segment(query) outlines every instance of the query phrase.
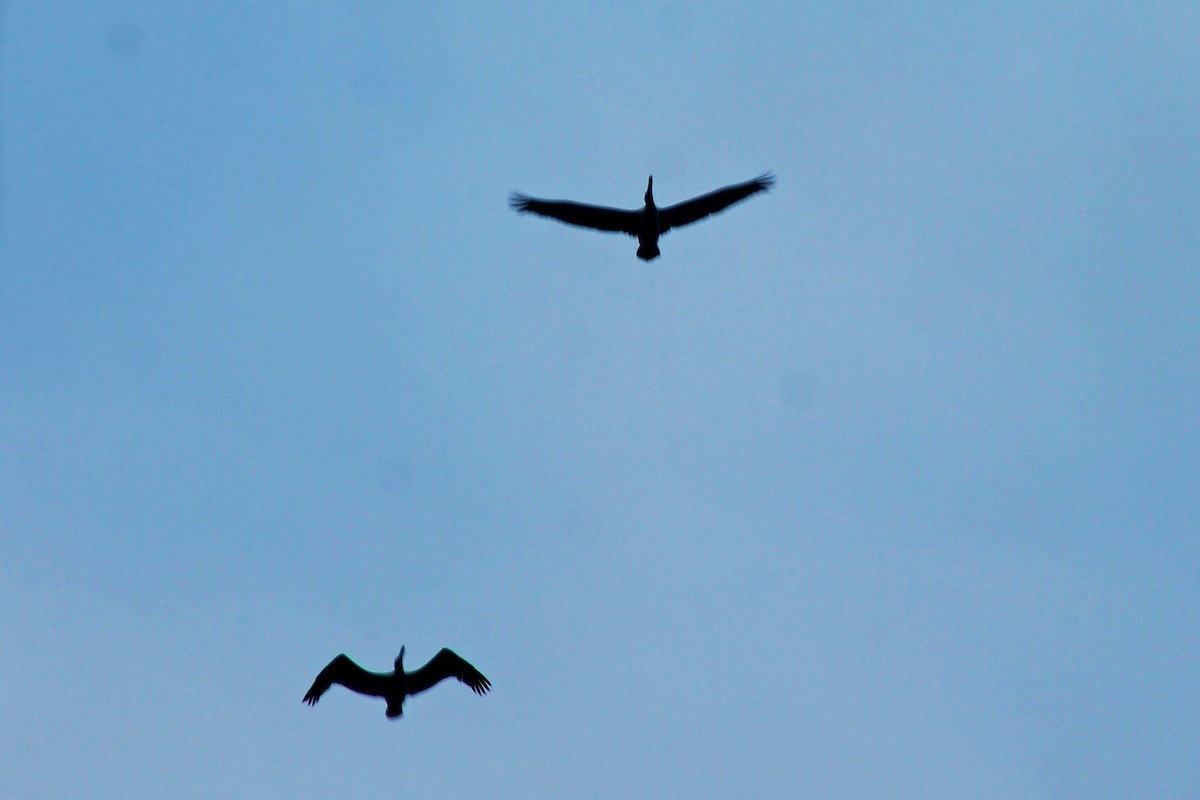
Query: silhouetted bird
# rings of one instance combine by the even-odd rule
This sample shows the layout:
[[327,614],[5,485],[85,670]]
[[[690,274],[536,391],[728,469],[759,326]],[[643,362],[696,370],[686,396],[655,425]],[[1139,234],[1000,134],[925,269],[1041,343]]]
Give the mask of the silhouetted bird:
[[405,697],[423,692],[446,678],[454,677],[480,695],[490,690],[490,681],[474,667],[451,650],[444,648],[419,670],[405,673],[402,662],[405,650],[403,645],[394,663],[394,671],[390,673],[376,673],[365,670],[343,654],[338,655],[319,674],[302,700],[313,706],[335,682],[363,695],[385,698],[387,703],[386,716],[392,718],[402,716]]
[[545,200],[529,197],[520,193],[512,193],[509,204],[519,212],[528,212],[560,220],[569,224],[611,232],[621,232],[639,238],[637,256],[648,262],[661,254],[657,244],[659,236],[674,228],[682,227],[716,213],[758,192],[766,190],[774,184],[774,177],[768,172],[750,181],[725,187],[660,210],[655,204],[652,192],[654,177],[650,176],[644,198],[645,206],[640,210],[628,210],[597,206],[559,200]]

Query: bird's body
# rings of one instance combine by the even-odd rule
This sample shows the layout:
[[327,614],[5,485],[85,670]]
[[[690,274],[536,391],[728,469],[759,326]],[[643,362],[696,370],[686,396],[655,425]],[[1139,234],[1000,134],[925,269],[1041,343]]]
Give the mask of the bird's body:
[[765,173],[756,179],[722,188],[710,193],[661,209],[656,206],[653,196],[653,176],[649,177],[644,208],[637,210],[618,209],[559,200],[543,200],[516,193],[511,196],[510,203],[515,210],[553,218],[569,224],[610,232],[618,232],[637,237],[639,242],[638,257],[649,262],[661,254],[657,243],[660,236],[671,229],[687,225],[723,210],[731,205],[773,185],[774,179],[770,173]]
[[453,677],[465,684],[476,693],[482,695],[490,689],[490,681],[474,667],[451,650],[444,648],[425,665],[416,671],[406,673],[403,667],[404,648],[402,646],[391,673],[377,673],[363,669],[344,654],[339,654],[319,674],[302,700],[310,705],[315,705],[322,695],[334,684],[340,684],[353,691],[364,695],[384,698],[387,704],[386,717],[393,718],[402,716],[404,699],[428,689],[447,678]]
[[643,260],[648,261],[652,260],[661,254],[657,244],[658,239],[661,234],[659,212],[654,200],[652,191],[653,177],[649,176],[648,187],[644,197],[645,203],[640,215],[639,225],[637,234],[639,245],[637,256]]

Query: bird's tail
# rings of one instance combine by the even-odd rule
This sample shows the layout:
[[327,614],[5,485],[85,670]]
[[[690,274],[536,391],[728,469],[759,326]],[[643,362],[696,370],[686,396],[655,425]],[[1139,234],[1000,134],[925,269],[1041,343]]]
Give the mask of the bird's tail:
[[660,251],[657,244],[649,244],[651,245],[642,244],[637,251],[637,256],[641,259],[647,261],[651,261],[660,255]]

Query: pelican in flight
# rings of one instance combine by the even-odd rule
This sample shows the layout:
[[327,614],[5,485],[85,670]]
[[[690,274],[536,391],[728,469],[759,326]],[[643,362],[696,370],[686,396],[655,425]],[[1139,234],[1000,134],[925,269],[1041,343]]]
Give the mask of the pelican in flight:
[[610,232],[618,232],[637,237],[639,242],[637,256],[648,262],[659,256],[658,238],[669,230],[687,225],[723,210],[732,205],[773,185],[775,177],[769,172],[747,182],[731,185],[668,207],[657,208],[653,196],[653,177],[649,176],[648,185],[644,196],[645,204],[641,210],[626,210],[559,200],[544,200],[513,192],[510,198],[510,205],[519,212],[527,212],[556,219],[569,224]]
[[423,692],[445,679],[452,677],[465,684],[477,694],[482,695],[490,689],[490,681],[473,666],[448,648],[443,648],[424,666],[412,672],[405,672],[402,664],[405,651],[403,645],[394,663],[394,671],[390,673],[376,673],[365,670],[344,654],[339,654],[319,674],[302,700],[313,706],[335,682],[359,694],[384,698],[387,704],[386,713],[387,718],[397,718],[403,714],[403,704],[407,696]]

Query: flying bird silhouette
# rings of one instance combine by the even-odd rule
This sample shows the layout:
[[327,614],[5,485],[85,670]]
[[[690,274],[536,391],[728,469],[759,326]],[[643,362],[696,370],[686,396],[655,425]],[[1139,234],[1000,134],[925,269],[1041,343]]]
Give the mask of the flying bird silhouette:
[[412,672],[405,672],[403,668],[404,649],[403,645],[394,663],[394,671],[390,673],[376,673],[365,670],[344,654],[339,654],[319,674],[302,700],[313,706],[333,684],[340,684],[357,693],[385,699],[387,703],[386,714],[387,718],[397,718],[403,714],[403,704],[407,696],[423,692],[445,679],[452,677],[465,684],[477,694],[482,695],[490,689],[490,681],[473,666],[448,648],[443,648],[424,666]]
[[515,192],[510,196],[510,206],[519,212],[527,212],[556,219],[569,224],[610,232],[618,232],[637,237],[639,242],[637,256],[647,262],[659,256],[658,238],[669,230],[687,225],[723,210],[732,205],[772,186],[774,182],[774,176],[768,172],[752,180],[728,186],[674,205],[659,209],[655,204],[653,196],[653,177],[649,176],[648,185],[644,196],[645,204],[641,210],[626,210],[585,204],[561,200],[543,200]]

